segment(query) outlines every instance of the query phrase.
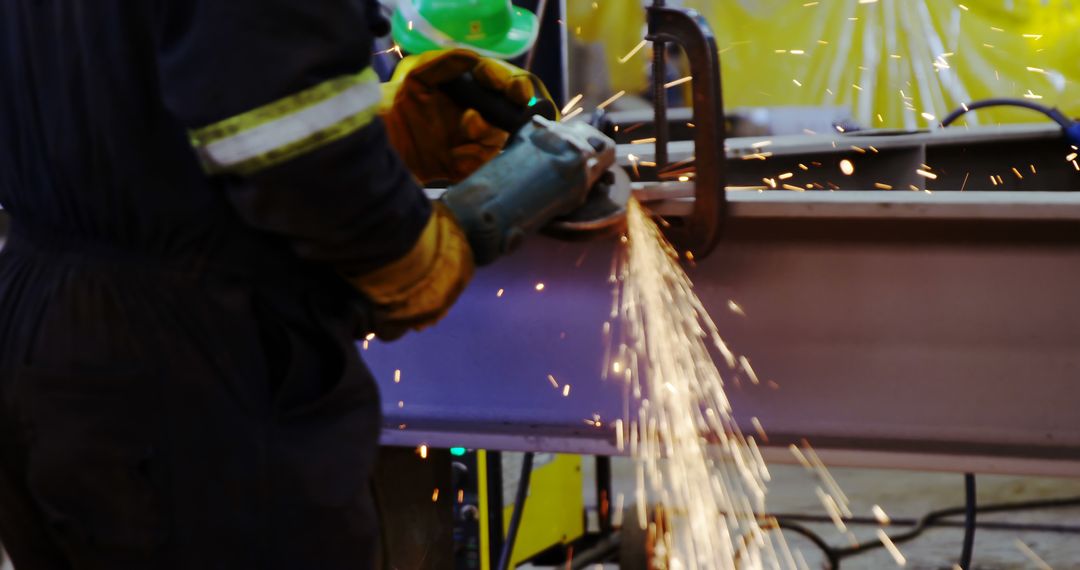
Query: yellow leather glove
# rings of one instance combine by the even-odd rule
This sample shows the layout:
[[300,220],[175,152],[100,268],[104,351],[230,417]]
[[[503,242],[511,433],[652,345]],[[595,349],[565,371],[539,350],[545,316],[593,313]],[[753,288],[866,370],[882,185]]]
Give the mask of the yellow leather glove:
[[524,108],[534,97],[550,99],[550,95],[540,81],[530,73],[500,60],[482,57],[467,49],[441,50],[407,57],[400,62],[391,81],[383,85],[383,99],[381,114],[387,127],[390,143],[400,154],[415,177],[425,184],[439,179],[455,183],[466,178],[499,153],[507,141],[507,133],[490,125],[474,110],[461,108],[439,90],[439,85],[470,72],[479,84],[502,94],[508,99]]
[[445,205],[436,201],[430,219],[413,249],[402,258],[363,276],[351,279],[352,284],[367,296],[375,305],[373,331],[381,340],[395,340],[410,330],[420,330],[434,324],[444,316],[463,291],[473,275],[474,267],[473,255],[465,236],[458,223]]

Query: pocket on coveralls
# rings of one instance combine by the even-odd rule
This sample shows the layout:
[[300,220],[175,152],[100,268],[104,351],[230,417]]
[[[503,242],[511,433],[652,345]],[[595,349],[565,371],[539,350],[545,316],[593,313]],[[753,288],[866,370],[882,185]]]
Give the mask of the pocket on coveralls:
[[27,477],[31,493],[53,530],[55,538],[69,547],[137,552],[148,552],[164,544],[167,536],[167,522],[162,510],[165,468],[160,446],[163,440],[159,388],[154,375],[126,370],[90,370],[59,372],[24,367],[15,379],[15,397],[28,437]]

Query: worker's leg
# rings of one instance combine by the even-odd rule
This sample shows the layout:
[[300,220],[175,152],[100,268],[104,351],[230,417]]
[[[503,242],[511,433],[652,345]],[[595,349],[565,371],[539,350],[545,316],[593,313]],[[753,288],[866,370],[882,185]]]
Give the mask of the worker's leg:
[[[30,487],[11,494],[15,501],[3,500],[6,518],[19,519],[11,505],[37,507],[21,509],[27,518],[10,522],[23,533],[39,530],[33,521],[42,514],[54,541],[61,546],[73,568],[120,570],[128,568],[312,568],[364,570],[375,550],[375,515],[369,491],[370,448],[377,419],[366,406],[357,409],[350,404],[347,384],[328,392],[327,399],[272,422],[248,415],[249,410],[228,406],[212,392],[201,403],[181,397],[168,406],[152,386],[159,381],[150,376],[120,374],[72,377],[34,372],[20,374],[24,397],[33,401],[34,433],[23,472]],[[11,541],[16,562],[23,558],[16,546],[39,546],[16,534]],[[71,387],[93,385],[106,386],[101,391]]]
[[8,414],[4,414],[0,419],[0,541],[11,558],[19,561],[18,570],[66,570],[70,568],[57,544],[52,541],[40,513],[31,498],[21,466],[25,465],[24,449],[14,437],[16,432]]
[[[26,364],[2,380],[5,406],[19,419],[24,455],[6,464],[0,479],[0,529],[19,570],[94,570],[220,568],[363,570],[371,567],[377,536],[368,479],[380,420],[374,385],[343,333],[350,323],[326,323],[311,306],[298,307],[295,315],[282,315],[275,334],[267,335],[250,291],[213,297],[203,291],[135,281],[122,287],[93,275],[79,275],[76,293],[52,296]],[[56,546],[67,565],[35,553],[46,541]],[[36,519],[43,521],[37,533],[9,531],[13,524],[32,529]]]
[[425,458],[421,458],[413,448],[384,447],[380,449],[373,487],[381,512],[380,520],[384,534],[382,558],[387,562],[387,567],[415,570],[451,570],[455,567],[453,506],[456,499],[452,491],[452,457],[447,450],[429,450]]
[[[380,422],[377,393],[347,334],[351,331],[346,306],[324,311],[310,306],[268,309],[261,301],[254,301],[251,311],[262,316],[256,320],[213,323],[215,327],[229,327],[229,337],[249,339],[256,344],[230,342],[217,369],[189,369],[181,375],[188,382],[173,382],[168,385],[171,493],[173,551],[169,559],[185,561],[178,568],[367,570],[372,567],[378,537],[369,480]],[[193,344],[186,358],[177,359],[175,367],[206,361]],[[220,374],[234,366],[237,373]]]
[[[169,539],[169,524],[164,489],[168,483],[160,405],[151,376],[119,369],[82,370],[77,373],[26,367],[16,371],[12,393],[17,417],[23,420],[21,433],[26,442],[23,460],[13,462],[13,477],[25,483],[5,504],[33,504],[35,512],[27,520],[43,519],[52,542],[62,549],[72,568],[123,570],[127,568],[144,568],[147,560],[155,560]],[[15,563],[22,565],[21,542],[17,537],[10,545]]]

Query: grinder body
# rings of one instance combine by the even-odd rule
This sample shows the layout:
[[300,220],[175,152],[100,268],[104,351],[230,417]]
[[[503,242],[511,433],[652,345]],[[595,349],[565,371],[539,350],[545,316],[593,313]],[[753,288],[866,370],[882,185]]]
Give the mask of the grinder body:
[[[478,265],[485,265],[516,249],[526,235],[574,213],[588,203],[607,199],[607,192],[599,190],[610,184],[610,169],[615,165],[615,142],[585,122],[559,123],[536,116],[515,134],[504,152],[484,166],[466,180],[448,189],[442,198],[464,229]],[[600,208],[603,217],[616,217],[625,210],[625,201],[620,205],[614,202],[610,208]]]

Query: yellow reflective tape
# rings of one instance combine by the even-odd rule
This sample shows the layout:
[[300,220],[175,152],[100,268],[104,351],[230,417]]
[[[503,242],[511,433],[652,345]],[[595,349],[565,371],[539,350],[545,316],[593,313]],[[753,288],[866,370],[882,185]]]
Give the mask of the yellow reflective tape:
[[292,159],[349,135],[369,124],[376,116],[382,97],[378,78],[374,70],[368,68],[357,74],[335,78],[300,92],[247,112],[189,132],[190,141],[199,153],[207,172],[249,174]]

